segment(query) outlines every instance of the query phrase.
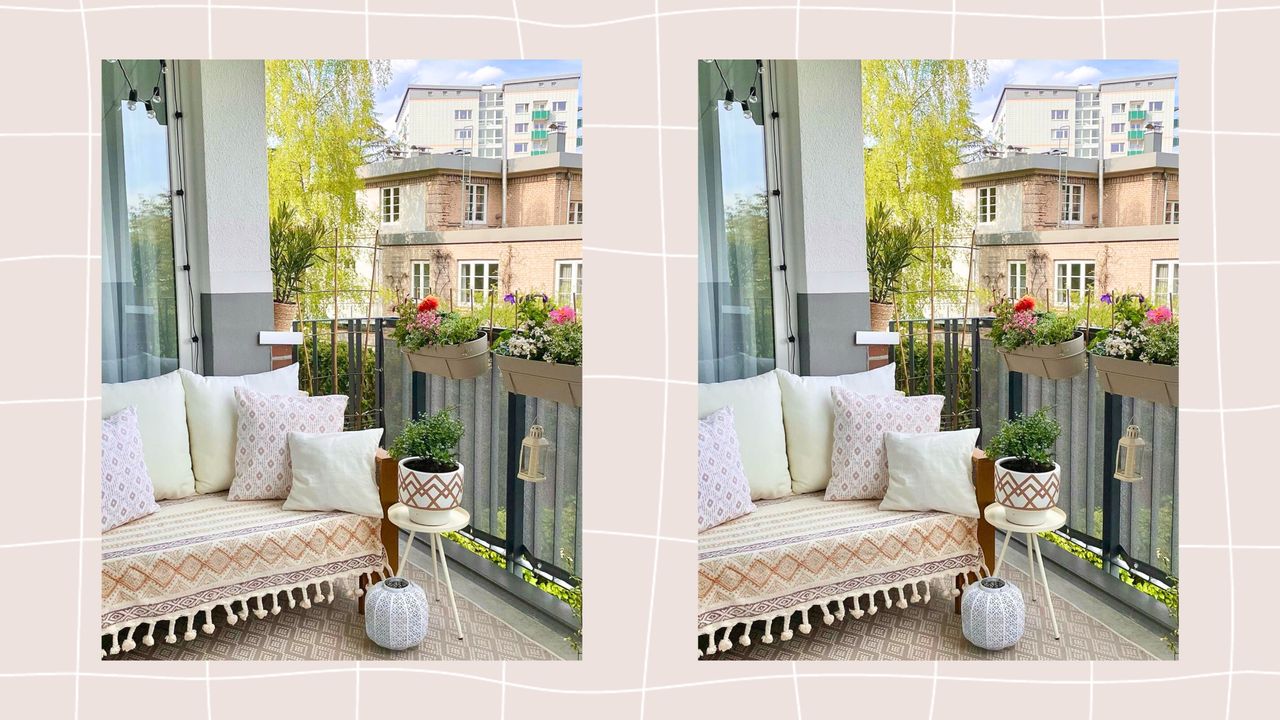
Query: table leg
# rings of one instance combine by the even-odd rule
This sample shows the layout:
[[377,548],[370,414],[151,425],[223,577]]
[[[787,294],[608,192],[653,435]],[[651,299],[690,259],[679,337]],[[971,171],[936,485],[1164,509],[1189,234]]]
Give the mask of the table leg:
[[1042,553],[1038,544],[1038,537],[1032,535],[1032,543],[1039,566],[1041,583],[1043,584],[1047,603],[1049,608],[1055,639],[1060,639],[1060,632],[1058,626],[1050,592],[1047,583],[1047,575]]
[[396,576],[400,577],[404,577],[403,572],[404,567],[407,561],[407,558],[412,548],[414,539],[416,533],[411,531],[405,549],[400,558],[399,566],[396,570]]
[[451,608],[455,621],[458,639],[462,640],[464,637],[461,625],[460,616],[457,611],[456,602],[447,565],[447,561],[443,547],[443,543],[441,540],[439,544],[440,562],[443,570]]
[[992,576],[998,576],[999,571],[1004,561],[1005,554],[1009,546],[1012,533],[1010,532],[1005,532],[1005,539],[996,563],[992,571]]
[[430,537],[431,549],[431,554],[433,569],[432,577],[433,583],[433,596],[436,601],[440,601],[439,582],[439,569],[437,564],[438,534],[432,533]]
[[1032,582],[1032,602],[1038,602],[1038,587],[1035,561],[1036,557],[1034,550],[1034,543],[1035,533],[1024,533],[1026,549],[1028,561],[1028,574]]

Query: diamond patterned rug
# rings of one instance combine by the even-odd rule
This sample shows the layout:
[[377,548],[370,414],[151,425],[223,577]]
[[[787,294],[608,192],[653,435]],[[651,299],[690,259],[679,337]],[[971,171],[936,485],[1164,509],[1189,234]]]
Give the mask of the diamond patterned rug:
[[[200,633],[196,639],[169,644],[158,642],[150,648],[139,643],[135,650],[108,658],[126,660],[166,660],[329,661],[550,660],[559,659],[554,653],[521,633],[459,593],[456,598],[466,639],[456,640],[452,615],[442,585],[441,600],[430,599],[429,634],[419,647],[399,652],[386,650],[368,640],[364,628],[364,616],[358,612],[356,599],[344,597],[341,591],[332,602],[314,605],[309,609],[285,609],[278,615],[258,619],[252,616],[231,627],[217,616],[217,629],[211,636]],[[410,562],[406,574],[430,593],[430,575]]]
[[912,661],[953,660],[1155,660],[1154,656],[1056,595],[1054,604],[1062,639],[1053,639],[1051,618],[1041,590],[1040,601],[1031,603],[1029,575],[1011,566],[1004,566],[1001,575],[1018,586],[1027,600],[1026,630],[1022,639],[1010,649],[992,652],[975,647],[963,638],[960,615],[955,613],[953,599],[934,596],[928,605],[920,604],[901,609],[879,610],[876,615],[854,619],[850,614],[828,626],[823,624],[821,613],[815,610],[809,619],[813,629],[809,636],[796,631],[792,641],[780,642],[765,644],[759,640],[764,628],[758,623],[751,634],[751,645],[743,647],[736,643],[731,651],[713,654],[708,660],[857,661],[893,660]]

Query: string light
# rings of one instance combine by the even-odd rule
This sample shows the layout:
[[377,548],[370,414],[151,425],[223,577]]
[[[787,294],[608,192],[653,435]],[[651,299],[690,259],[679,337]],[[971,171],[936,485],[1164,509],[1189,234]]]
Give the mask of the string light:
[[758,98],[755,86],[751,86],[749,90],[748,102],[754,104],[758,102]]
[[749,105],[746,101],[742,101],[741,104],[743,115],[745,119],[752,120],[753,118],[752,112]]
[[162,98],[161,96],[160,89],[157,85],[153,90],[153,94],[150,101],[151,103],[158,104],[162,102]]
[[735,99],[734,91],[730,87],[726,92],[723,103],[724,110],[732,110],[734,105]]
[[156,119],[156,114],[154,108],[151,101],[145,101],[144,105],[146,112],[146,116],[150,119]]
[[128,96],[127,104],[127,108],[131,111],[135,109],[138,99],[138,94],[136,89],[130,89]]

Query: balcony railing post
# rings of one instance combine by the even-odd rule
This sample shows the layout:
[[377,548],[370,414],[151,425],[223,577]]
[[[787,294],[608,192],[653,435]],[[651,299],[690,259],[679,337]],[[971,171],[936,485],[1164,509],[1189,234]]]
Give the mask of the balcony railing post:
[[973,318],[971,342],[972,343],[971,358],[972,382],[972,408],[974,412],[974,427],[982,428],[981,360],[981,348],[980,328],[981,324],[979,318]]
[[1103,431],[1104,442],[1101,451],[1103,458],[1102,548],[1103,552],[1104,570],[1113,575],[1118,575],[1118,569],[1114,562],[1120,551],[1120,529],[1121,495],[1119,481],[1115,479],[1115,455],[1112,449],[1117,447],[1122,433],[1122,396],[1104,392],[1103,423]]
[[518,474],[522,443],[525,434],[526,396],[515,393],[507,393],[508,416],[506,466],[506,553],[508,571],[514,574],[519,574],[518,561],[523,548],[524,530],[524,482],[519,479]]
[[[385,401],[385,346],[383,329],[384,323],[383,318],[378,318],[375,325],[375,366],[377,427],[386,428]],[[387,440],[385,432],[382,437],[382,443],[385,448]]]
[[1015,419],[1023,410],[1023,401],[1024,379],[1023,374],[1019,372],[1008,371],[1008,411],[1007,416],[1009,420]]
[[427,408],[426,395],[427,386],[425,373],[411,372],[411,402],[410,415],[411,419],[416,419],[426,412]]

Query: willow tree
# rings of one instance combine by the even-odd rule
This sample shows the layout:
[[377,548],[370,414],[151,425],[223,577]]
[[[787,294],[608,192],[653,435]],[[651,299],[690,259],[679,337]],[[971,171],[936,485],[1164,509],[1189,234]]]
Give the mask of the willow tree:
[[[340,289],[353,290],[363,283],[356,270],[358,257],[369,258],[368,252],[351,247],[370,244],[375,226],[372,215],[359,201],[360,182],[355,169],[365,163],[369,148],[386,137],[375,115],[375,93],[390,80],[390,64],[386,61],[342,60],[279,60],[266,62],[266,113],[268,137],[268,178],[271,207],[278,207],[282,201],[295,209],[301,222],[318,222],[330,231],[340,248],[321,254],[328,261],[317,263],[305,276],[299,301],[302,318],[324,317],[331,308],[333,286],[336,267]],[[359,294],[351,292],[346,299],[357,299]]]
[[918,316],[927,309],[930,267],[929,239],[936,237],[937,250],[932,261],[936,290],[943,299],[959,300],[968,261],[968,251],[959,252],[946,246],[968,245],[972,223],[953,196],[960,185],[953,172],[982,137],[972,115],[971,91],[987,82],[986,61],[946,60],[863,60],[862,65],[862,103],[865,155],[866,200],[868,209],[882,203],[901,219],[918,221],[925,229],[925,246],[902,280],[901,313]]

